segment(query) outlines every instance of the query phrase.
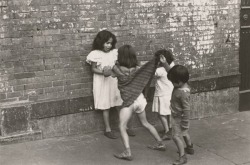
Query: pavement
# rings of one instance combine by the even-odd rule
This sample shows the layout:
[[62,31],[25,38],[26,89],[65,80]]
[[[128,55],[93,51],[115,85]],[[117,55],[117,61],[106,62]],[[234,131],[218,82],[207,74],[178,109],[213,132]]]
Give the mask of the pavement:
[[[154,144],[155,142],[153,138],[146,129],[139,127],[140,128],[135,128],[136,136],[130,138],[132,153],[134,157],[134,161],[126,161],[117,159],[112,155],[123,151],[123,147],[120,138],[113,140],[105,137],[102,132],[98,132],[90,134],[79,135],[46,139],[42,140],[0,146],[0,165],[169,165],[178,158],[177,149],[172,140],[163,142],[167,145],[167,151],[156,151],[148,149],[146,145]],[[188,155],[188,161],[187,165],[250,165],[250,111],[245,111],[227,115],[212,117],[198,120],[191,120],[191,125],[190,132],[191,138],[194,144],[195,154],[193,155]],[[162,127],[158,125],[155,126],[159,131]]]

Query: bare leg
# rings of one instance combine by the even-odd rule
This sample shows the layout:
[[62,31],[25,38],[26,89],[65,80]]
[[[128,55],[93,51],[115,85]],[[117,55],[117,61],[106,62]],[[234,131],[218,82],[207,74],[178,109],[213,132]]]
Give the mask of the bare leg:
[[165,132],[163,133],[167,133],[169,130],[168,121],[166,117],[167,116],[159,115],[159,117],[164,128],[164,130]]
[[109,109],[105,110],[103,110],[103,117],[105,126],[105,130],[106,132],[110,132],[111,130],[109,119]]
[[179,138],[181,137],[175,136],[174,135],[173,139],[178,149],[180,157],[184,155],[185,154],[184,149],[184,145],[181,139]]
[[129,141],[129,137],[127,133],[127,126],[128,122],[131,117],[132,113],[132,109],[129,107],[125,107],[127,108],[122,108],[120,111],[119,116],[120,122],[119,127],[123,143],[124,146],[128,154],[131,155],[131,151]]
[[172,128],[171,120],[171,116],[169,115],[167,115],[168,127],[170,131]]
[[186,144],[186,146],[192,146],[191,138],[190,138],[189,134],[185,134],[187,135],[183,136],[183,138]]
[[[136,135],[132,127],[132,120],[131,122],[132,116],[128,122],[127,129],[127,131],[128,135],[134,137],[132,136],[136,136]],[[133,117],[133,114],[132,115]]]
[[142,113],[137,114],[142,125],[150,132],[157,142],[162,142],[162,140],[159,135],[157,131],[154,126],[153,126],[148,122],[146,118],[146,114],[144,110]]

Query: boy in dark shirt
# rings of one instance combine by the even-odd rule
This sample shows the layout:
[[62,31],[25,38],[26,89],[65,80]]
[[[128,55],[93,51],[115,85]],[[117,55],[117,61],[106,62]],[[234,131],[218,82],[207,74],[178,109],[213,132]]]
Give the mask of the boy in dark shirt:
[[[168,79],[173,83],[174,89],[172,93],[171,102],[170,109],[171,107],[172,117],[172,129],[173,139],[178,149],[179,155],[179,160],[178,160],[172,164],[176,165],[179,165],[187,163],[187,158],[185,153],[190,154],[194,154],[193,144],[192,143],[188,132],[189,126],[190,104],[190,89],[187,83],[189,79],[189,73],[186,67],[185,67],[181,65],[176,65],[170,69],[168,73]],[[182,141],[182,136],[187,146],[186,148],[184,148],[184,145]]]

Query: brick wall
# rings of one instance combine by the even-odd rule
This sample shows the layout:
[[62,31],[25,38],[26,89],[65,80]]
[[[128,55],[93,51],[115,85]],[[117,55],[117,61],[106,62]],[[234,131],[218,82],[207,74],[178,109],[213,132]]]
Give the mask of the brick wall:
[[85,63],[86,55],[90,52],[92,40],[100,28],[106,28],[116,34],[118,40],[117,47],[125,43],[129,43],[136,47],[139,55],[139,60],[147,61],[158,48],[172,48],[177,63],[183,64],[189,68],[193,80],[211,77],[219,77],[238,73],[239,67],[238,61],[239,41],[239,22],[240,0],[124,0],[0,0],[0,102],[2,107],[6,105],[15,105],[21,103],[29,103],[68,99],[82,97],[91,96],[92,76],[89,65]]

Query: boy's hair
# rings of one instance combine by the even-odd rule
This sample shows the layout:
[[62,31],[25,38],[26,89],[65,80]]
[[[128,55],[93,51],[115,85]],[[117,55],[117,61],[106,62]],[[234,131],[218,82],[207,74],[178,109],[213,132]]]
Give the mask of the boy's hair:
[[121,46],[118,50],[118,60],[117,60],[120,66],[123,66],[129,68],[136,67],[138,63],[136,53],[132,46],[130,45],[125,45]]
[[174,59],[172,52],[169,50],[163,49],[159,49],[161,50],[156,51],[154,55],[156,59],[156,62],[157,64],[160,60],[160,55],[163,55],[166,59],[167,63],[170,65]]
[[99,32],[98,33],[95,38],[92,44],[92,50],[103,50],[104,48],[104,43],[108,41],[111,37],[113,39],[112,44],[111,50],[114,49],[117,42],[116,36],[112,33],[111,32],[106,30],[103,30]]
[[170,81],[174,83],[178,83],[180,82],[187,83],[189,79],[189,74],[188,69],[184,66],[180,65],[176,65],[172,67],[169,71],[167,76]]

